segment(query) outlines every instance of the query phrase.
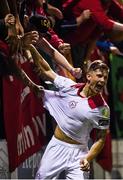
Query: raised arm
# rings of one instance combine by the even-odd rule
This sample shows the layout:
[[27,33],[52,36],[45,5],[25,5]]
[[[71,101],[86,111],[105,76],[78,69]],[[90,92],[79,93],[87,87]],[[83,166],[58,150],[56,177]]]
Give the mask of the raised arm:
[[44,38],[42,38],[41,41],[41,48],[51,56],[55,62],[63,67],[67,70],[76,78],[80,78],[82,74],[82,72],[80,68],[74,68],[61,53],[57,50]]
[[39,53],[36,48],[32,45],[31,44],[28,48],[30,51],[32,55],[32,57],[34,61],[34,63],[35,65],[39,76],[45,79],[50,81],[54,81],[55,77],[56,77],[56,73],[53,71],[49,65]]
[[82,171],[86,171],[90,170],[90,162],[93,161],[93,160],[101,151],[104,145],[105,141],[106,134],[107,130],[98,130],[97,137],[97,141],[93,144],[88,153],[86,157],[85,158],[80,160],[80,168]]

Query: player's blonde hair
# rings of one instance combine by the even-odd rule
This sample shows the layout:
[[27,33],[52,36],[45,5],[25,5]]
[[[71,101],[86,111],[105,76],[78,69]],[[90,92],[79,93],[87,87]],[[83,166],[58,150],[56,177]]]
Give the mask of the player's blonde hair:
[[87,73],[91,71],[95,71],[96,69],[105,70],[108,72],[109,72],[109,67],[101,60],[96,60],[91,63],[89,65],[87,69]]

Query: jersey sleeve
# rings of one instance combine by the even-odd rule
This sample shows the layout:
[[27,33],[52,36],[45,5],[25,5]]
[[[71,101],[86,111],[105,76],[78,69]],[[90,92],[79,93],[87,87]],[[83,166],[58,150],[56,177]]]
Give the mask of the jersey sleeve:
[[68,78],[58,75],[57,75],[54,81],[54,83],[55,87],[59,89],[60,90],[65,90],[66,88],[70,88],[71,86],[76,84],[74,81]]
[[92,112],[95,113],[95,114],[91,120],[90,118],[90,120],[92,124],[93,128],[102,129],[109,129],[110,121],[110,112],[109,107],[106,106],[102,107],[101,107],[99,111],[96,110]]

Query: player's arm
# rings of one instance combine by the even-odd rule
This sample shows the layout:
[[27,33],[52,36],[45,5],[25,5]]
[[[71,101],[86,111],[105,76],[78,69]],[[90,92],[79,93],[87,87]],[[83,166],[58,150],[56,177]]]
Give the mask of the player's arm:
[[86,157],[86,158],[80,160],[80,169],[83,171],[88,171],[90,168],[90,162],[93,161],[93,160],[101,151],[104,145],[105,141],[106,134],[107,130],[98,130],[97,137],[97,141],[93,144],[88,153]]
[[44,38],[42,38],[41,43],[42,41],[41,49],[42,47],[44,51],[50,55],[55,62],[63,67],[71,73],[74,77],[79,78],[81,77],[82,73],[82,72],[80,68],[74,68],[61,53],[57,50]]
[[34,61],[35,67],[36,65],[36,70],[39,76],[50,81],[54,81],[54,80],[56,77],[56,73],[53,71],[49,65],[44,59],[33,45],[31,45],[28,47],[32,55],[32,57]]
[[[10,68],[11,72],[11,74],[16,76],[18,79],[22,81],[24,85],[29,87],[38,97],[39,95],[39,89],[40,91],[42,87],[34,83],[25,72],[24,70],[17,65],[16,60],[17,59],[15,59],[12,57],[11,57],[8,63],[9,63],[8,66]],[[41,96],[41,93],[40,94]]]

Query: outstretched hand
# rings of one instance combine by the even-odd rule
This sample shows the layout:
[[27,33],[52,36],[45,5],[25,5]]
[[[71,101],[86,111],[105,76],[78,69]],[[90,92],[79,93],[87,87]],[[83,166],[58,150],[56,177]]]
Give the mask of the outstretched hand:
[[80,68],[72,68],[71,72],[70,70],[71,73],[75,78],[80,79],[82,75],[82,69]]
[[32,44],[36,43],[39,38],[39,35],[37,31],[30,31],[32,32],[25,33],[23,37],[22,35],[21,42],[22,40],[22,47],[23,49],[26,48],[31,44]]
[[61,53],[64,55],[66,55],[70,53],[70,48],[71,50],[70,44],[66,43],[62,43],[64,44],[60,44],[58,47],[58,49],[60,52]]
[[90,164],[86,158],[85,159],[81,159],[80,162],[80,170],[85,171],[89,171],[90,169]]
[[7,14],[4,19],[6,27],[7,26],[15,25],[15,17],[11,14]]

